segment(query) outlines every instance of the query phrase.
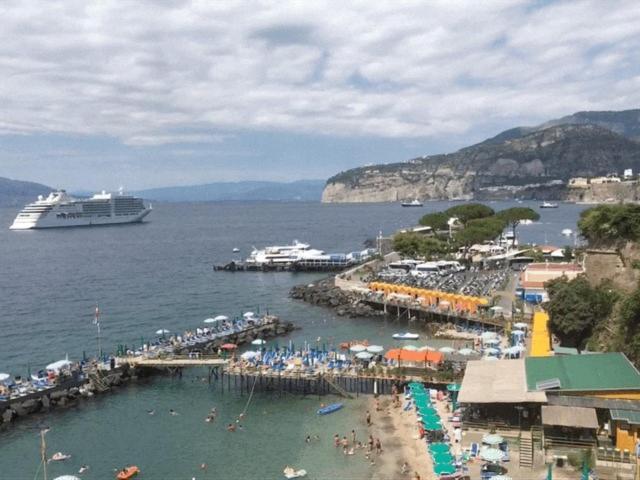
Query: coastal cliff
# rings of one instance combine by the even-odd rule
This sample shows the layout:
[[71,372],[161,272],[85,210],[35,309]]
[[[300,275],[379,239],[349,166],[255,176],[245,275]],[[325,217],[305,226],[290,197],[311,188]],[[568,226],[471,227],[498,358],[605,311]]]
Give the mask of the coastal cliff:
[[592,177],[631,168],[635,171],[640,170],[640,144],[637,140],[640,129],[640,109],[621,112],[583,112],[536,127],[522,127],[511,129],[485,141],[450,154],[435,155],[415,158],[406,162],[361,167],[342,172],[330,178],[325,185],[322,202],[393,202],[417,198],[422,200],[441,199],[470,199],[529,198],[566,199],[569,191],[564,187],[569,179],[576,176]]

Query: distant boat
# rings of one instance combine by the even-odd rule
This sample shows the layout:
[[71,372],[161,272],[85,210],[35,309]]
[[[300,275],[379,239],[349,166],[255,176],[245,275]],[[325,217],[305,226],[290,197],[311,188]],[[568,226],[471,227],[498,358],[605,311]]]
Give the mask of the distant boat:
[[334,412],[343,408],[343,404],[341,403],[335,403],[319,409],[317,412],[318,415],[326,415]]
[[415,199],[410,202],[402,202],[401,205],[403,207],[422,207],[423,205],[424,204],[417,199]]
[[392,335],[392,339],[393,338],[397,340],[417,340],[419,337],[419,335],[414,333],[406,332],[404,333],[397,333]]
[[539,208],[558,208],[558,205],[559,204],[545,201],[541,204],[540,204]]
[[563,229],[561,232],[563,236],[570,236],[574,233],[573,232],[571,229],[565,228],[567,229]]
[[140,471],[140,469],[136,466],[129,466],[120,471],[115,477],[119,480],[128,480],[133,477],[137,475]]
[[232,252],[235,253],[241,252],[240,251],[240,249],[236,247],[234,248],[233,248]]
[[293,469],[292,467],[286,466],[283,472],[285,477],[288,479],[298,478],[305,477],[307,474],[306,470],[302,469],[298,470]]

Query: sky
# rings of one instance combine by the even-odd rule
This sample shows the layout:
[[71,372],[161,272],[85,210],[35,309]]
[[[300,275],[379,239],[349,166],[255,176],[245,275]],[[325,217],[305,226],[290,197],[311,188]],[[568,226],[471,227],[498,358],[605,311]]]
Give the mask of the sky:
[[359,1],[149,1],[141,0],[44,2],[37,0],[3,0],[0,5],[0,175],[74,189],[132,189],[222,181],[322,179],[357,165],[403,161],[423,155],[454,151],[517,125],[533,125],[581,110],[620,110],[640,107],[640,3],[634,0],[519,1],[446,0],[385,2]]

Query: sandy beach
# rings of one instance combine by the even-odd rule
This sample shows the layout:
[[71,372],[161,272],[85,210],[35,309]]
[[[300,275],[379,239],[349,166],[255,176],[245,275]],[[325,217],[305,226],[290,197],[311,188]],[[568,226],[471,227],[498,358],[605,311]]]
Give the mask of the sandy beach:
[[[383,451],[382,455],[372,455],[376,463],[372,476],[373,480],[408,479],[413,477],[414,472],[418,472],[422,479],[430,479],[435,478],[433,472],[430,458],[427,452],[424,440],[419,440],[416,425],[415,411],[404,412],[401,407],[393,407],[391,396],[380,397],[380,411],[376,411],[374,398],[370,399],[368,403],[371,414],[372,424],[367,430],[374,438],[380,438]],[[404,462],[408,462],[409,468],[406,474],[402,474],[401,470]]]

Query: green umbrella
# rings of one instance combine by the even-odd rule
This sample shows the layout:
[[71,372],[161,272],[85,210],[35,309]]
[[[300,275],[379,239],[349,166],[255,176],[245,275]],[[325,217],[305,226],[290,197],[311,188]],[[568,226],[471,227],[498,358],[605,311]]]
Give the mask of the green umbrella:
[[454,457],[449,453],[434,453],[433,455],[433,459],[434,463],[439,464],[452,464],[454,460]]
[[432,454],[441,453],[447,453],[450,451],[450,447],[447,443],[437,442],[429,445],[429,449]]
[[460,389],[461,385],[459,384],[448,384],[447,386],[447,390],[451,392],[458,392]]
[[429,405],[421,405],[423,406],[418,406],[418,411],[422,414],[436,414],[437,412],[437,410],[433,407]]
[[451,474],[455,473],[456,469],[456,467],[455,466],[450,464],[451,463],[445,463],[441,464],[435,464],[434,467],[434,472],[438,475]]
[[425,430],[430,431],[438,431],[442,430],[442,424],[439,422],[431,421],[424,424],[424,426]]

